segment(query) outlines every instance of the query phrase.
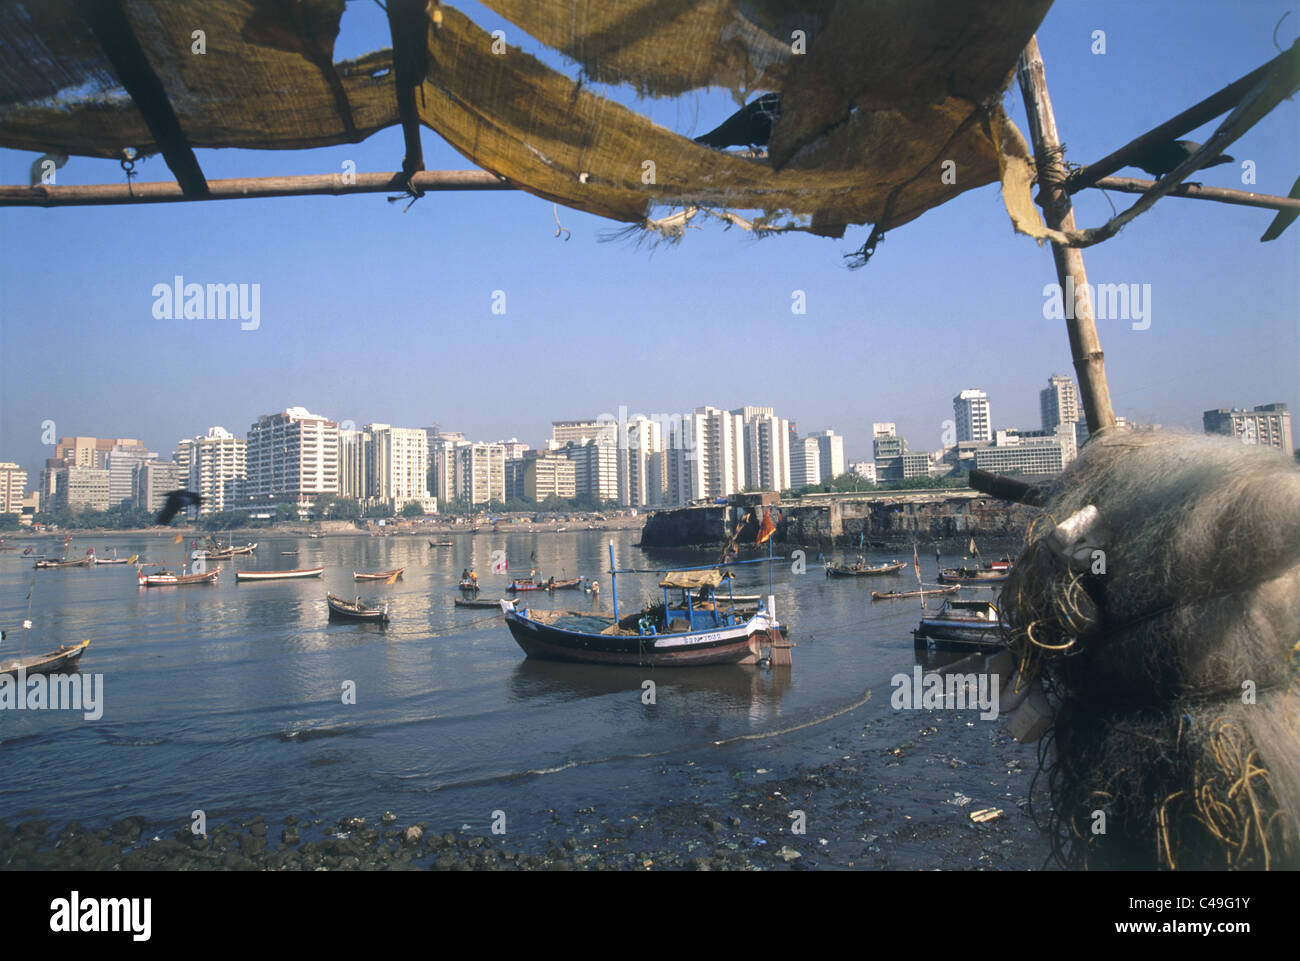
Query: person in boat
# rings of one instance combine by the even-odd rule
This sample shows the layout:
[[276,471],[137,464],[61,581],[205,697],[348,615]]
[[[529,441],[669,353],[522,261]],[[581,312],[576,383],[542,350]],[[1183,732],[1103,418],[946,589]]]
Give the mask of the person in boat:
[[463,569],[461,577],[462,582],[469,580],[469,572],[468,568]]
[[469,578],[473,585],[477,588],[478,582],[477,574],[474,569],[470,569],[468,574]]
[[548,578],[547,587],[548,591],[553,591],[555,584],[555,579],[553,575]]

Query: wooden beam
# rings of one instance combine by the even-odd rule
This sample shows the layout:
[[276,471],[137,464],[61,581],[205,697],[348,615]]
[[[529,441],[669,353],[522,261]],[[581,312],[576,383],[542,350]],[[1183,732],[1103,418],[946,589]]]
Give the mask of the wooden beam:
[[202,198],[208,190],[206,180],[167,96],[164,86],[154,71],[133,31],[119,0],[80,0],[78,7],[83,19],[91,29],[109,60],[116,75],[140,112],[154,140],[184,193],[194,199]]
[[1132,158],[1141,156],[1151,146],[1178,139],[1185,134],[1233,108],[1277,67],[1296,72],[1300,67],[1300,39],[1292,47],[1267,63],[1101,159],[1078,170],[1068,176],[1065,188],[1069,194],[1094,185],[1101,179],[1108,177],[1129,164]]
[[49,207],[170,203],[203,200],[231,200],[289,196],[342,195],[406,191],[408,183],[421,191],[492,190],[515,190],[515,186],[486,170],[419,171],[409,178],[399,172],[313,175],[280,177],[222,179],[207,182],[207,192],[201,196],[189,196],[176,183],[160,182],[76,186],[14,185],[0,186],[0,207]]
[[[1183,183],[1170,192],[1171,196],[1214,201],[1228,204],[1279,210],[1300,210],[1300,199],[1224,188],[1207,187],[1203,185]],[[1095,188],[1133,194],[1144,193],[1155,185],[1155,181],[1137,178],[1106,177],[1094,184]]]
[[971,488],[999,499],[1034,506],[1041,506],[1046,498],[1042,488],[1014,478],[998,475],[977,468],[970,471],[968,482]]
[[[1026,109],[1041,190],[1039,196],[1047,226],[1055,231],[1073,231],[1075,227],[1072,205],[1065,187],[1065,170],[1063,152],[1046,83],[1044,66],[1035,34],[1029,41],[1020,57],[1017,73]],[[1067,330],[1090,435],[1115,426],[1115,421],[1105,374],[1105,365],[1090,299],[1085,295],[1075,299],[1075,309],[1066,313]],[[1062,292],[1071,284],[1076,292],[1089,290],[1083,256],[1080,250],[1052,242],[1052,251]]]
[[429,19],[426,13],[426,0],[388,0],[387,14],[393,47],[394,75],[397,105],[404,136],[405,150],[402,172],[408,176],[424,168],[420,135],[420,121],[415,102],[415,91],[422,86],[427,68]]

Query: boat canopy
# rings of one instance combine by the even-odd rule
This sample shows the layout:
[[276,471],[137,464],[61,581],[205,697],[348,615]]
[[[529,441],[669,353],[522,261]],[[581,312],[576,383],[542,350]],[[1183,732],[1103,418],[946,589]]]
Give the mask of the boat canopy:
[[681,588],[689,590],[693,590],[705,587],[715,588],[725,580],[732,577],[731,573],[715,569],[710,570],[684,571],[669,571],[659,585],[663,588]]

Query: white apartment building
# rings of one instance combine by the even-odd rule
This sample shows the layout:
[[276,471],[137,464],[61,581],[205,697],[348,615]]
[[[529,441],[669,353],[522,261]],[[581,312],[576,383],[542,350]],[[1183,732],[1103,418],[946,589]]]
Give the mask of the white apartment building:
[[297,405],[280,413],[265,415],[250,427],[246,447],[247,476],[246,494],[261,501],[293,501],[302,509],[306,509],[319,494],[338,494],[338,424]]
[[957,441],[990,441],[992,436],[989,404],[987,396],[983,391],[972,388],[961,391],[953,400]]

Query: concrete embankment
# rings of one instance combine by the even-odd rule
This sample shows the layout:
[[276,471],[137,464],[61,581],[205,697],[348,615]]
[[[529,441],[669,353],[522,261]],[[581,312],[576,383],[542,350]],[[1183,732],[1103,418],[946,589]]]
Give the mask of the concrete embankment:
[[[778,542],[823,547],[857,546],[864,539],[867,545],[899,547],[918,543],[930,550],[937,544],[947,552],[963,552],[970,538],[993,545],[1019,542],[1035,512],[1031,508],[1010,504],[973,491],[946,491],[941,493],[825,496],[780,503],[771,508]],[[754,542],[765,508],[721,504],[659,511],[649,516],[642,531],[641,546],[653,548],[724,544],[739,522],[741,529],[737,542]]]

